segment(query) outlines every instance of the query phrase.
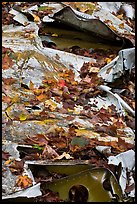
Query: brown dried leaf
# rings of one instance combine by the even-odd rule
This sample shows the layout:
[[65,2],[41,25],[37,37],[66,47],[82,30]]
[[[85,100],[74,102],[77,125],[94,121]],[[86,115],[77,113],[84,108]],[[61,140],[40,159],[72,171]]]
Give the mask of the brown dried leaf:
[[49,159],[50,158],[51,159],[57,157],[59,157],[59,154],[51,147],[47,144],[46,144],[44,149],[42,153],[43,156]]
[[24,162],[23,160],[19,161],[15,161],[17,160],[13,161],[13,162],[9,167],[12,172],[12,173],[21,174],[23,172]]
[[10,154],[7,152],[2,151],[2,159],[7,160],[9,158]]
[[2,69],[5,69],[3,70],[11,68],[13,64],[13,62],[11,58],[6,54],[5,54],[4,58],[2,60]]
[[2,79],[4,83],[4,84],[9,85],[10,85],[16,82],[16,79],[12,78],[2,78]]
[[39,146],[43,146],[48,143],[48,139],[49,140],[45,135],[41,134],[37,134],[31,137],[27,137],[25,140],[26,143],[31,145],[38,144]]
[[11,102],[11,98],[8,96],[2,96],[2,101],[9,104]]
[[125,192],[128,193],[129,193],[135,189],[135,184],[134,183],[132,184],[131,185],[126,187]]

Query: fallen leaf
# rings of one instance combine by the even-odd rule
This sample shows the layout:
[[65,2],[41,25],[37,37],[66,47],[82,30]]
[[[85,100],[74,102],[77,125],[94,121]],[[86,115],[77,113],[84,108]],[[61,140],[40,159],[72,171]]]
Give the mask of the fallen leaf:
[[63,87],[65,86],[65,82],[63,79],[59,80],[58,85],[58,86]]
[[121,20],[123,20],[123,14],[121,14],[116,17],[119,18]]
[[52,111],[54,111],[56,109],[57,105],[53,100],[49,99],[50,100],[46,100],[45,103],[45,107],[47,107]]
[[58,34],[54,33],[50,36],[54,37],[58,37]]
[[116,29],[113,25],[109,25],[109,26],[112,30],[116,31]]
[[135,189],[135,184],[134,183],[132,184],[131,185],[126,187],[125,192],[128,193],[129,193]]
[[119,24],[119,28],[124,29],[124,23],[120,23],[122,24]]
[[111,20],[107,20],[107,19],[103,22],[106,24],[112,25],[112,21]]
[[31,39],[36,38],[36,35],[33,33],[31,33],[31,35],[30,33],[28,37]]
[[45,89],[33,89],[33,93],[38,96],[39,95],[44,93],[45,91]]
[[21,174],[23,172],[24,162],[23,160],[18,161],[14,160],[13,163],[9,166],[9,170],[10,169],[12,173],[19,174]]
[[32,185],[32,179],[30,178],[26,175],[22,176],[24,175],[20,175],[17,179],[16,181],[16,185],[19,187],[24,188],[28,187]]
[[90,83],[91,82],[91,78],[87,75],[83,80],[85,82]]
[[60,160],[65,157],[67,159],[73,159],[73,157],[71,157],[68,153],[64,152],[63,153],[63,154],[53,159],[57,160],[55,159]]
[[7,160],[9,158],[10,154],[7,152],[2,151],[2,159]]
[[14,160],[10,159],[8,160],[3,164],[6,165],[10,164],[10,163]]
[[44,101],[46,98],[46,94],[41,94],[38,96],[35,97],[40,101]]
[[32,81],[31,80],[29,86],[30,90],[33,90],[34,89],[34,85]]
[[11,98],[8,96],[2,96],[2,101],[9,104],[11,102]]
[[16,82],[16,79],[12,78],[2,78],[2,79],[5,85],[6,84],[7,85],[11,85]]
[[12,102],[15,103],[19,102],[20,100],[19,95],[17,94],[12,98]]
[[74,120],[74,116],[70,116],[72,115],[68,116],[67,115],[66,120],[70,121]]
[[49,159],[52,159],[59,156],[59,155],[52,147],[47,144],[46,144],[42,153],[43,156]]
[[20,121],[25,121],[27,119],[27,115],[26,115],[23,113],[22,112],[19,116]]
[[34,14],[31,15],[34,17],[34,22],[41,22],[40,18],[38,18],[40,17]]
[[8,4],[8,2],[2,2],[2,5],[4,5]]
[[3,70],[11,68],[13,64],[13,62],[11,58],[6,54],[5,54],[4,58],[2,60],[2,69],[5,69]]
[[97,67],[90,67],[89,72],[90,74],[90,72],[97,73],[101,70]]
[[48,139],[49,140],[45,135],[41,134],[37,134],[31,137],[27,137],[25,140],[26,143],[31,145],[38,144],[39,146],[43,146],[48,143]]
[[105,61],[108,65],[112,60],[111,58],[105,58],[104,62]]

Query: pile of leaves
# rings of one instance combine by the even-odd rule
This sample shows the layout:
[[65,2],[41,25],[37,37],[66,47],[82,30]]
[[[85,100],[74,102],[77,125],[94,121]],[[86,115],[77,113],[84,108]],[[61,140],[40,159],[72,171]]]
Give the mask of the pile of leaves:
[[[20,153],[20,161],[9,159],[10,155],[8,152],[2,152],[2,158],[4,162],[2,173],[6,172],[6,167],[8,166],[11,172],[17,176],[15,186],[21,189],[25,189],[33,185],[33,180],[23,173],[25,161],[30,160],[49,160],[57,161],[62,160],[89,160],[89,162],[96,167],[104,167],[110,169],[115,175],[119,182],[119,177],[118,172],[120,167],[108,164],[107,156],[114,156],[131,149],[135,149],[135,145],[126,141],[125,128],[129,127],[134,130],[135,128],[135,119],[127,113],[126,117],[122,116],[116,111],[116,107],[112,105],[107,108],[97,109],[97,104],[92,105],[89,103],[91,98],[99,96],[105,96],[106,93],[97,88],[98,86],[104,84],[103,78],[98,77],[98,73],[101,67],[108,63],[117,56],[116,51],[108,50],[97,50],[91,51],[75,46],[73,47],[64,49],[64,51],[92,58],[97,59],[97,63],[84,63],[79,72],[80,80],[76,82],[73,69],[63,71],[59,74],[60,78],[59,80],[52,78],[44,79],[40,87],[35,88],[32,81],[29,86],[14,78],[2,78],[3,85],[3,94],[2,98],[3,102],[7,107],[5,110],[6,117],[2,119],[5,126],[12,125],[15,121],[26,122],[36,120],[43,122],[50,127],[43,133],[26,136],[20,144],[28,145],[30,146],[18,150]],[[122,90],[119,95],[135,110],[135,69],[128,73],[109,85],[113,91]],[[13,51],[9,48],[2,47],[2,69],[5,70],[12,68],[16,60],[16,57]],[[12,24],[17,25],[13,19],[13,16],[8,13],[10,8],[16,3],[12,2],[2,2],[2,20],[3,25],[7,25]],[[47,175],[41,169],[41,173],[35,171],[34,178],[36,182],[50,182],[64,177],[65,175],[52,173],[54,174]],[[62,202],[58,195],[46,189],[42,189],[42,196],[35,198],[35,202]],[[41,18],[46,15],[52,13],[52,9],[39,10],[35,15]],[[107,146],[111,147],[111,152],[100,152],[95,148],[98,146]],[[20,6],[26,6],[39,5],[41,2],[23,2]],[[22,99],[27,92],[31,95],[27,102]],[[125,192],[128,194],[133,188],[128,183]],[[7,94],[12,93],[12,89],[18,93],[13,97]],[[88,128],[86,125],[91,124],[93,125]],[[43,109],[39,108],[42,103]],[[10,110],[12,106],[14,110]],[[88,123],[85,125],[83,121]],[[38,111],[38,113],[33,112]]]

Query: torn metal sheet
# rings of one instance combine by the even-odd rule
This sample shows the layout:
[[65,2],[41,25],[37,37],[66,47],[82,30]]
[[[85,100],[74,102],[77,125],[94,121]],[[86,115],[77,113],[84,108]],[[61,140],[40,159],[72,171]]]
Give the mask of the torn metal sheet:
[[111,152],[111,147],[109,146],[96,146],[96,149],[101,153],[106,154],[104,153],[110,154]]
[[43,195],[42,194],[42,193],[40,189],[40,183],[38,183],[33,186],[19,192],[17,192],[13,194],[5,196],[2,197],[3,201],[5,199],[15,198],[22,197],[33,198],[39,196]]
[[[59,180],[45,184],[43,184],[44,188],[50,189],[54,192],[58,192],[60,198],[66,201],[83,201],[82,198],[78,198],[77,200],[73,200],[71,196],[70,196],[72,188],[74,188],[80,185],[87,189],[87,194],[85,202],[110,202],[114,199],[118,201],[122,201],[122,196],[121,189],[117,182],[115,177],[114,176],[108,169],[102,168],[93,168],[93,169],[80,172],[76,174],[71,175],[67,177],[59,179]],[[105,183],[109,183],[109,187],[106,187]],[[80,193],[79,191],[79,195],[80,197]]]
[[18,11],[14,10],[16,9],[10,9],[12,10],[8,13],[15,15],[13,18],[14,20],[25,26],[29,24],[30,22],[25,15],[24,15]]
[[[2,37],[3,42],[2,43],[4,47],[9,47],[14,51],[16,56],[17,56],[17,61],[15,64],[16,66],[13,70],[11,75],[10,73],[10,77],[16,78],[15,77],[17,74],[19,79],[22,80],[24,84],[29,85],[31,80],[35,84],[33,85],[37,87],[42,84],[42,80],[46,77],[52,77],[57,79],[57,70],[61,69],[62,71],[63,67],[65,69],[67,68],[62,64],[60,62],[56,62],[52,60],[47,56],[43,54],[42,47],[40,51],[37,47],[38,45],[41,41],[37,34],[38,32],[38,28],[36,24],[35,23],[31,23],[31,24],[25,27],[19,26],[15,28],[8,28],[3,29],[3,39]],[[3,71],[3,77],[7,78],[7,75],[9,75],[9,68],[7,72],[7,70]],[[28,29],[30,33],[27,34],[29,35],[26,39],[25,35],[27,31]]]
[[[121,38],[116,35],[110,28],[101,21],[96,18],[91,16],[90,18],[91,19],[87,18],[87,15],[82,13],[82,12],[75,11],[75,10],[68,6],[67,6],[58,12],[54,14],[53,19],[54,19],[60,22],[67,24],[76,28],[93,34],[104,39],[105,39],[116,42],[121,40]],[[88,16],[90,16],[89,14]]]
[[121,10],[125,11],[125,12],[126,17],[133,19],[135,16],[135,10],[131,5],[127,4],[125,3],[127,2],[98,2],[98,3],[103,9],[107,10],[112,13],[113,11],[116,15],[118,11]]
[[[132,5],[126,4],[126,1],[125,4],[124,3],[121,7],[121,9],[125,11],[126,18],[127,17],[131,19],[135,19],[135,10]],[[129,3],[129,2],[128,1],[128,3]]]
[[134,150],[128,150],[128,151],[121,153],[115,156],[111,156],[107,159],[109,159],[109,164],[111,163],[112,165],[112,163],[116,165],[118,165],[121,161],[122,163],[122,167],[125,168],[129,168],[127,169],[132,170],[134,168],[135,164],[135,154]]
[[122,21],[112,14],[110,11],[106,10],[104,6],[102,6],[98,11],[94,12],[94,17],[98,17],[101,21],[105,23],[107,19],[109,23],[110,21],[110,25],[108,22],[108,26],[113,28],[115,33],[120,34],[124,33],[125,32],[131,33],[132,32],[132,28],[126,24],[124,23],[124,28],[120,28],[120,26],[123,22],[124,21]]
[[32,171],[33,175],[36,168],[37,168],[38,171],[41,170],[42,167],[45,172],[54,173],[65,174],[66,176],[78,173],[78,172],[93,168],[94,167],[95,167],[94,165],[90,164],[88,160],[83,161],[75,160],[67,160],[69,161],[61,160],[57,161],[56,157],[54,161],[43,160],[29,161],[29,160],[25,162],[25,165],[29,167],[26,168],[28,168]]
[[[122,109],[122,107],[129,113],[133,116],[135,117],[135,111],[121,98],[116,92],[115,94],[110,91],[112,89],[109,87],[104,85],[100,85],[99,88],[100,89],[107,92],[109,94],[114,95],[112,96],[118,100],[119,107],[120,105],[120,110],[119,110],[122,115],[123,113],[125,117],[125,114]],[[116,106],[117,108],[117,105]]]
[[[41,195],[40,186],[39,182],[37,185],[36,182],[34,180],[33,176],[30,170],[24,164],[24,170],[22,175],[26,175],[30,178],[32,179],[32,184],[33,186],[26,188],[28,189],[23,190],[19,187],[16,186],[16,181],[18,177],[18,175],[13,174],[10,170],[7,163],[6,165],[3,160],[3,166],[5,169],[2,176],[2,184],[3,194],[2,199],[6,199],[20,197],[26,197],[30,198],[31,197],[35,197]],[[3,143],[2,147],[4,152],[8,152],[10,154],[9,159],[9,160],[14,161],[14,160],[19,161],[21,160],[20,157],[19,151],[17,150],[18,144],[10,141],[3,141]]]
[[9,159],[13,159],[20,160],[20,158],[18,157],[20,157],[19,153],[17,149],[18,145],[17,143],[13,143],[12,141],[3,140],[2,143],[2,151],[8,152],[11,156],[10,155]]
[[[53,8],[53,13],[57,12],[64,7],[59,3],[50,2],[48,3],[44,3],[39,6],[43,7],[47,7],[48,9],[48,7]],[[45,22],[53,22],[54,20],[50,17],[50,13],[49,15],[43,17],[42,21]]]
[[128,150],[128,151],[121,153],[115,156],[112,156],[108,157],[108,164],[112,164],[117,165],[121,162],[122,166],[122,172],[120,177],[119,180],[120,185],[124,194],[125,194],[125,190],[127,183],[127,171],[130,171],[134,169],[135,167],[135,154],[134,150]]
[[[56,79],[58,78],[58,73],[63,70],[70,69],[68,68],[74,69],[74,70],[76,74],[75,78],[79,81],[79,71],[82,66],[84,62],[90,62],[88,61],[96,62],[96,60],[94,59],[89,58],[57,50],[54,50],[50,48],[45,48],[42,46],[42,42],[39,36],[38,35],[38,27],[35,23],[31,22],[29,25],[24,27],[20,26],[12,27],[14,26],[4,26],[3,29],[3,34],[2,43],[4,47],[9,47],[15,52],[18,57],[18,60],[16,65],[16,69],[19,69],[17,70],[11,69],[12,73],[11,71],[10,77],[16,78],[15,77],[18,73],[19,77],[18,75],[19,78],[21,73],[22,73],[23,82],[28,86],[31,80],[34,84],[34,86],[38,87],[41,83],[45,76],[46,77],[52,77]],[[3,77],[7,78],[7,74],[9,74],[9,68],[8,71],[6,70],[3,71]],[[22,70],[17,68],[21,66],[22,66]],[[28,32],[28,36],[25,36],[27,32]],[[25,68],[28,67],[30,68]]]
[[119,55],[108,64],[101,68],[100,72],[99,70],[98,76],[100,76],[107,82],[113,82],[114,80],[118,78],[124,74],[126,70],[130,70],[128,71],[131,72],[131,69],[135,67],[135,48],[131,48],[127,49],[124,49],[119,51]]
[[122,2],[97,2],[100,6],[102,8],[106,10],[107,10],[112,13],[112,12],[117,13],[117,12],[120,8],[120,7],[122,4]]

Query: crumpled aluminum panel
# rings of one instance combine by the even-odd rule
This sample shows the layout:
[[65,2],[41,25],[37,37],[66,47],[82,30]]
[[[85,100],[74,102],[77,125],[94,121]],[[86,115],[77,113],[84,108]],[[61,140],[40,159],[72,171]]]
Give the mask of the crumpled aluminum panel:
[[113,60],[108,64],[106,65],[102,68],[101,69],[98,74],[100,76],[104,79],[105,79],[106,82],[112,82],[116,79],[123,75],[127,69],[128,70],[131,71],[131,69],[135,67],[135,48],[130,48],[128,49],[124,49],[119,51],[119,55]]
[[87,17],[85,14],[81,15],[82,13],[75,10],[68,6],[55,13],[53,17],[53,19],[54,19],[61,22],[69,25],[81,30],[89,32],[104,39],[106,39],[109,41],[115,41],[121,40],[116,33],[115,33],[105,24],[100,20],[96,18],[91,16],[91,18],[87,18]]

